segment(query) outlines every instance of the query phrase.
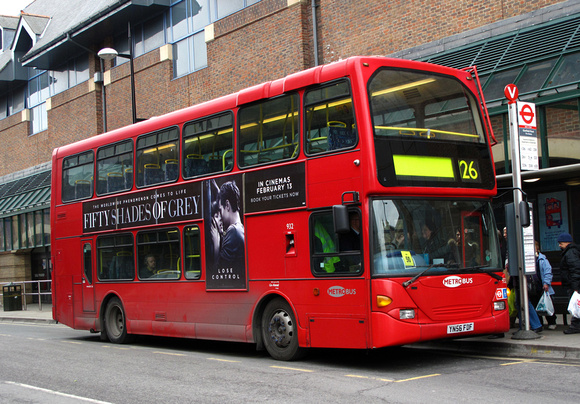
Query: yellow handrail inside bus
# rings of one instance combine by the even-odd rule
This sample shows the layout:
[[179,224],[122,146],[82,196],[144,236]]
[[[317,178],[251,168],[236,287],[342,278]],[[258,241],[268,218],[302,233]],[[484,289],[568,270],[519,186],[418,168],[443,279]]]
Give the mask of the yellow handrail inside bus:
[[223,171],[226,171],[226,157],[229,153],[233,153],[233,150],[231,149],[227,149],[229,150],[225,150],[222,156]]
[[435,134],[445,134],[447,135],[464,137],[479,138],[480,136],[476,134],[472,134],[462,133],[447,131],[432,129],[413,128],[405,127],[399,127],[383,126],[377,125],[373,128],[383,130],[391,130],[398,131],[400,135],[415,136],[419,135],[420,136],[430,138],[435,138]]

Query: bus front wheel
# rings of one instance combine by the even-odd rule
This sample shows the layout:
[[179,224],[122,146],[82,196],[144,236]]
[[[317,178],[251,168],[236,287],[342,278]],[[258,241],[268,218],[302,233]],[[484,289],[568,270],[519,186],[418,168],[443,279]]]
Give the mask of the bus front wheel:
[[285,300],[277,298],[269,302],[265,307],[262,318],[262,335],[265,347],[268,352],[274,359],[287,361],[296,360],[302,357],[304,353],[304,349],[298,346],[297,324],[295,317],[290,306]]
[[107,336],[110,342],[120,344],[129,342],[129,335],[127,334],[125,313],[121,301],[116,297],[111,299],[107,305],[105,313],[105,327]]

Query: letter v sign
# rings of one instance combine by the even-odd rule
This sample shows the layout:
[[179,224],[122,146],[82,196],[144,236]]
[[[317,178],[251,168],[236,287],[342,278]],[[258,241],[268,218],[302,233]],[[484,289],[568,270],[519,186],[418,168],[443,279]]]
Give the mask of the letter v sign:
[[519,91],[515,84],[507,84],[504,90],[504,94],[511,104],[512,103],[516,101],[519,95]]

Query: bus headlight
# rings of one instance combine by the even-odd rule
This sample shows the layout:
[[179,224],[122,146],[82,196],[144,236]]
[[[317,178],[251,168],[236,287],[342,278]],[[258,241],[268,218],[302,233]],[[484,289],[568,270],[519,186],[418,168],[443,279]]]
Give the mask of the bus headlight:
[[399,317],[401,320],[408,319],[414,319],[415,317],[415,310],[413,309],[401,309],[399,312]]
[[505,310],[505,301],[497,301],[495,302],[494,303],[494,310],[496,311],[500,311]]

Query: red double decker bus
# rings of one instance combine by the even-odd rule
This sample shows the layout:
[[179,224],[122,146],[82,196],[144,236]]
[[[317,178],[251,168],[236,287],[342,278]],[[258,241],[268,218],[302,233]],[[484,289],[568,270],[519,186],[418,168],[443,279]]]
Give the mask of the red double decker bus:
[[355,57],[318,67],[56,149],[53,154],[51,215],[54,319],[73,328],[97,332],[114,343],[125,343],[137,334],[249,342],[267,350],[277,360],[296,360],[308,347],[369,349],[448,337],[505,332],[510,328],[496,227],[489,203],[497,188],[490,146],[491,131],[475,72],[410,61],[375,57]]

